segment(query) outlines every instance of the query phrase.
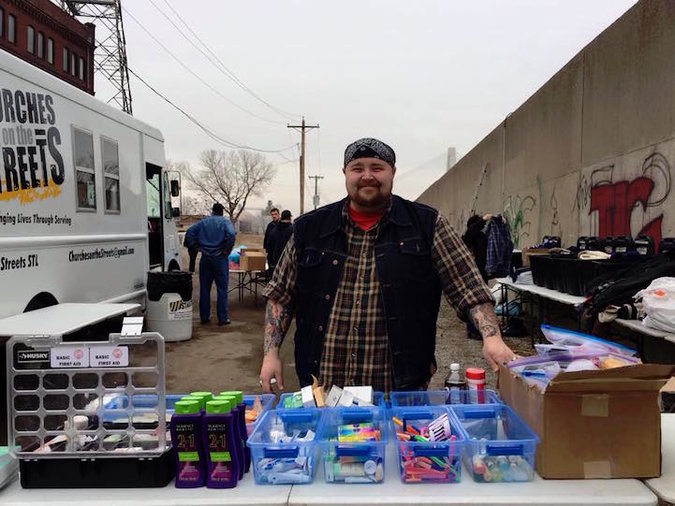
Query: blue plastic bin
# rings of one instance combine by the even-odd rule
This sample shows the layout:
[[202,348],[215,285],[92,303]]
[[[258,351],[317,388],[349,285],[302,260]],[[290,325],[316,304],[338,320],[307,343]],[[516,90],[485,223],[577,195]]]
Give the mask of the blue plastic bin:
[[[373,394],[373,406],[378,407],[385,408],[386,406],[385,397],[383,392],[379,392],[375,391]],[[292,397],[294,393],[282,393],[275,409],[279,411],[289,409],[307,409],[305,408],[284,408],[285,399]],[[355,405],[352,407],[361,407]],[[368,407],[367,405],[363,407]],[[313,407],[309,409],[314,409]],[[321,407],[317,409],[322,409]],[[345,409],[350,409],[349,407]]]
[[[390,426],[396,440],[400,478],[403,483],[456,483],[461,481],[462,459],[462,454],[465,444],[465,437],[458,421],[446,406],[421,406],[417,407],[393,407],[390,412],[392,422]],[[425,429],[444,415],[447,419],[447,426],[449,430],[448,439],[435,441],[404,440],[411,435],[408,428],[429,433]],[[394,419],[402,424],[395,423]]]
[[[271,410],[264,413],[247,442],[251,452],[251,459],[256,484],[300,484],[311,483],[315,474],[318,455],[322,410],[307,410],[291,410],[281,411]],[[311,440],[302,440],[312,434]]]
[[[454,404],[476,404],[477,396],[473,393],[467,390],[460,390],[455,392],[451,392],[446,390],[431,390],[427,391],[406,391],[390,392],[389,396],[393,407],[418,406],[430,406]],[[484,393],[485,404],[501,404],[502,402],[496,392],[492,390],[485,390]]]
[[[320,446],[324,465],[324,477],[326,482],[333,483],[380,483],[384,481],[385,452],[388,439],[388,422],[385,409],[373,407],[355,407],[347,408],[322,410],[324,417],[322,423]],[[379,431],[379,440],[364,442],[345,442],[339,440],[339,433],[353,428],[360,424],[372,424],[372,428]]]
[[455,405],[448,407],[456,416],[467,440],[463,454],[465,466],[476,482],[520,482],[533,480],[535,451],[539,438],[509,406],[492,404],[493,405]]

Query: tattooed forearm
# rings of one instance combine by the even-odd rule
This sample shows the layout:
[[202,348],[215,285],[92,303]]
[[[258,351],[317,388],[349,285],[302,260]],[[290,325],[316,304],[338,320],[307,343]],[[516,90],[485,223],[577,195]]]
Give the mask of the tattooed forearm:
[[498,322],[494,310],[494,306],[490,303],[485,303],[472,307],[469,312],[469,315],[477,329],[479,330],[483,339],[491,336],[500,335]]
[[264,342],[264,354],[266,355],[270,350],[280,348],[284,338],[289,328],[293,316],[292,312],[288,307],[269,298],[266,308]]

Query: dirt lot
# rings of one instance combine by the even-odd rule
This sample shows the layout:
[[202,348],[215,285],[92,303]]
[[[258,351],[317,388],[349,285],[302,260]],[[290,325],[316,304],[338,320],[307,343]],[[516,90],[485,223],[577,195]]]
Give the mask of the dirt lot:
[[[249,393],[259,392],[258,375],[262,357],[264,310],[264,300],[258,294],[257,301],[253,294],[247,292],[240,303],[236,289],[229,294],[229,314],[232,325],[220,327],[213,322],[204,326],[200,322],[197,308],[198,298],[198,277],[195,273],[193,292],[194,311],[193,318],[193,337],[189,341],[167,344],[166,352],[167,372],[167,388],[169,392],[178,393],[200,390],[218,391],[236,389]],[[451,307],[444,301],[439,315],[436,353],[439,369],[431,382],[431,388],[441,386],[451,362],[458,361],[463,368],[470,366],[486,367],[481,351],[481,343],[466,338],[464,324],[460,321]],[[285,366],[284,377],[286,390],[296,390],[299,386],[294,372],[293,349],[293,335],[296,328],[293,324],[281,351]],[[519,354],[531,354],[530,338],[506,338],[507,343]],[[261,247],[262,236],[249,236],[245,235],[238,236],[238,243],[245,244],[250,247]],[[496,380],[491,371],[488,375],[488,385],[494,387]],[[237,283],[237,275],[230,276],[230,289]],[[215,285],[212,291],[212,311],[215,311]]]

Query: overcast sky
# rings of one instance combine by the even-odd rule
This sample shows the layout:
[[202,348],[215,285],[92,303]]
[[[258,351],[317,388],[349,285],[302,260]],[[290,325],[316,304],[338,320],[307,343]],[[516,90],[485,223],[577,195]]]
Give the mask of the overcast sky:
[[[398,156],[394,192],[413,199],[442,174],[448,146],[456,147],[460,158],[559,70],[579,51],[634,4],[635,0],[339,0],[328,1],[310,0],[129,0],[123,2],[129,68],[223,139],[266,150],[280,150],[298,143],[301,135],[285,126],[305,116],[308,124],[320,124],[320,128],[307,133],[307,175],[324,175],[319,185],[322,204],[337,200],[345,194],[341,169],[344,146],[359,137],[374,136],[392,145]],[[163,130],[167,158],[197,165],[200,151],[209,148],[225,149],[131,76],[134,115]],[[265,155],[278,167],[274,184],[251,207],[262,207],[268,198],[297,214],[299,207],[298,162],[287,162],[280,154]],[[200,45],[173,10],[238,79],[272,107],[267,106],[237,85],[186,40],[164,15],[168,16],[196,45]],[[305,209],[311,209],[314,184],[306,181]],[[97,97],[108,99],[105,84],[97,81]],[[288,160],[298,160],[296,147],[282,153]],[[158,39],[182,64],[167,53],[144,29]],[[191,71],[219,93],[198,80]],[[276,110],[292,113],[288,117]]]

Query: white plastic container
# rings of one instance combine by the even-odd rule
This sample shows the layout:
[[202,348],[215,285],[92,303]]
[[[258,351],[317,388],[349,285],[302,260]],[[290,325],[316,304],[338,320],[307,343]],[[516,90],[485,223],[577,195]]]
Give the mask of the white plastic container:
[[147,330],[161,334],[167,342],[189,340],[192,336],[192,329],[193,307],[192,301],[183,301],[179,293],[164,293],[158,301],[147,300],[146,315]]

